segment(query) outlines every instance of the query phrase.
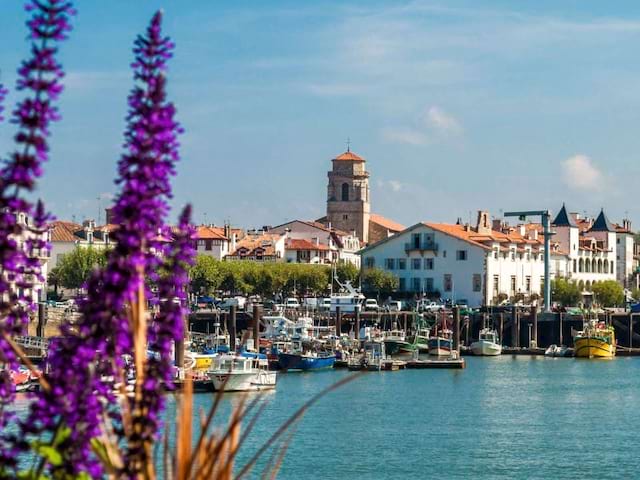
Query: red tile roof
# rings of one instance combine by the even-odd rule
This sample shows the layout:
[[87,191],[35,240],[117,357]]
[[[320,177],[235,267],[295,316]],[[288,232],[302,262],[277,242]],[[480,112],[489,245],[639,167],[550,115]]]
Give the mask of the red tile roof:
[[316,244],[308,240],[304,239],[289,239],[286,244],[286,249],[291,250],[328,251],[329,247],[323,244]]
[[364,162],[365,160],[364,158],[350,151],[347,151],[336,157],[334,160],[353,161],[360,161]]
[[370,221],[379,225],[391,231],[395,232],[399,232],[406,229],[406,227],[396,222],[386,218],[378,214],[372,213],[370,215]]
[[75,236],[74,232],[82,229],[82,226],[78,224],[72,222],[56,220],[50,224],[51,234],[51,242],[75,242],[79,238]]
[[213,239],[228,240],[224,233],[224,228],[205,226],[207,225],[202,225],[197,227],[196,232],[196,239]]

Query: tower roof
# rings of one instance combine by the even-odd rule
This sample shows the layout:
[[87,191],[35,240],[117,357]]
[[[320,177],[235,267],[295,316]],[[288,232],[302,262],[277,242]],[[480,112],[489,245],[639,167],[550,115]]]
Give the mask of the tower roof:
[[334,160],[343,161],[360,161],[364,162],[365,160],[364,158],[354,153],[349,150],[347,150],[347,151],[341,154],[334,158]]
[[577,224],[571,215],[569,215],[564,204],[561,209],[552,223],[553,225],[558,226],[567,226],[577,228]]
[[615,228],[608,219],[604,212],[603,208],[594,223],[590,229],[590,231],[596,231],[615,232],[616,230]]

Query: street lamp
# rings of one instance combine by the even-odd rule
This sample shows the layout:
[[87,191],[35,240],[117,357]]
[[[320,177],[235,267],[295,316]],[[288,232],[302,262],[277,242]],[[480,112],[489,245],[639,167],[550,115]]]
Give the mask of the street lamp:
[[544,275],[545,279],[544,292],[544,311],[548,314],[551,310],[550,272],[550,237],[554,234],[550,229],[550,214],[549,210],[540,210],[536,211],[505,212],[504,217],[518,217],[520,221],[525,221],[528,216],[540,216],[543,225],[544,247]]

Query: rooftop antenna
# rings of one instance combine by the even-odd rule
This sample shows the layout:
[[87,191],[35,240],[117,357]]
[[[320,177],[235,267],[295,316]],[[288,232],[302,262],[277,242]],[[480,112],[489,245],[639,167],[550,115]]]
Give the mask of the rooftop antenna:
[[350,152],[350,147],[351,141],[350,143],[350,139],[348,136],[346,144],[347,146],[347,152]]
[[203,213],[204,219],[204,225],[208,225],[207,222],[207,212],[205,212]]
[[98,212],[97,221],[97,225],[100,225],[101,223],[101,210],[102,212],[101,203],[101,196],[99,195],[97,196],[98,206]]

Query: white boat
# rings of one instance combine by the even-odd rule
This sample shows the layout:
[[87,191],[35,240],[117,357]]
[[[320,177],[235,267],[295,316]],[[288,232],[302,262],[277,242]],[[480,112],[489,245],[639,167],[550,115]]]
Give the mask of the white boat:
[[550,357],[566,357],[571,356],[571,351],[568,347],[564,346],[560,346],[553,344],[547,348],[545,352],[545,356]]
[[480,331],[478,341],[472,343],[470,347],[474,355],[483,356],[496,356],[502,354],[502,347],[496,331],[492,329],[485,328]]
[[342,292],[336,294],[332,294],[330,298],[330,313],[336,313],[338,308],[340,309],[341,313],[354,313],[357,311],[362,311],[363,309],[362,305],[366,297],[357,289],[353,287],[349,281],[347,281],[343,284],[341,284],[335,280],[342,288]]
[[212,369],[208,371],[208,376],[212,380],[215,390],[219,390],[224,389],[225,392],[250,391],[257,391],[275,389],[276,385],[276,372],[268,370],[268,361],[265,355],[230,355],[220,355],[215,361]]

